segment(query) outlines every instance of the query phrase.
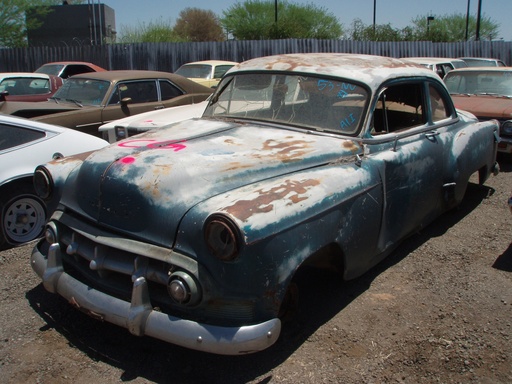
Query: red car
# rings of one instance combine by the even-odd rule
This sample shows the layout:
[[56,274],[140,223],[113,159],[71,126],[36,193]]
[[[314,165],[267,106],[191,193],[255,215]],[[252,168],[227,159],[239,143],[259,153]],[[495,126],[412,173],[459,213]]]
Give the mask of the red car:
[[36,69],[35,73],[43,73],[58,76],[64,79],[77,74],[93,72],[101,72],[107,70],[94,64],[88,62],[70,61],[64,61],[62,62],[53,62],[47,63]]
[[57,76],[38,73],[0,73],[0,101],[25,101],[29,102],[46,101],[63,85],[63,79]]

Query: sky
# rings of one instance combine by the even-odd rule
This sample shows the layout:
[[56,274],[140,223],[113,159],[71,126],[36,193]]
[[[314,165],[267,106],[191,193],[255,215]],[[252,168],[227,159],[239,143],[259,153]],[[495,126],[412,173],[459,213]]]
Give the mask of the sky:
[[[401,29],[412,24],[412,20],[419,16],[428,15],[439,16],[450,15],[456,13],[465,15],[469,2],[470,6],[469,14],[476,17],[478,9],[478,3],[481,2],[481,15],[490,18],[500,25],[500,34],[495,38],[507,41],[512,41],[512,0],[301,0],[297,1],[287,0],[291,3],[300,5],[313,4],[324,9],[333,14],[346,29],[350,29],[353,20],[359,18],[365,25],[372,25],[374,16],[374,4],[376,4],[376,10],[375,14],[376,24],[386,24],[390,23],[393,28]],[[219,16],[230,7],[238,3],[243,3],[245,0],[189,0],[183,1],[163,0],[91,0],[92,3],[101,3],[107,5],[115,11],[116,31],[122,34],[123,27],[138,26],[152,22],[167,21],[174,24],[181,11],[186,8],[197,8],[212,11]]]

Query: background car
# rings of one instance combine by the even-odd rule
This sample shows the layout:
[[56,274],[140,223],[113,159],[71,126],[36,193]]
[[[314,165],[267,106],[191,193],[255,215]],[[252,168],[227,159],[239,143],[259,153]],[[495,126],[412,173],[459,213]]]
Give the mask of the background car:
[[[412,62],[417,64],[422,65],[432,70],[436,73],[442,78],[451,70],[456,69],[453,63],[453,59],[448,58],[426,57],[408,57],[406,58],[402,58],[400,59],[408,62]],[[463,61],[464,64],[458,64],[462,66],[466,64]]]
[[192,349],[221,354],[248,354],[268,348],[278,339],[283,321],[296,309],[298,290],[293,278],[316,267],[338,272],[338,279],[356,279],[390,254],[402,240],[461,203],[471,176],[478,171],[481,184],[497,170],[496,157],[498,126],[495,121],[480,123],[472,114],[457,111],[442,80],[431,70],[391,58],[363,55],[310,53],[261,57],[241,63],[225,74],[201,118],[186,120],[125,139],[98,151],[70,168],[60,159],[37,168],[34,178],[41,198],[58,208],[47,225],[47,235],[33,248],[31,265],[48,290],[64,297],[86,313],[126,328],[137,336],[147,335]]
[[470,67],[463,69],[459,69],[449,73],[444,80],[455,104],[458,108],[471,112],[481,121],[495,119],[500,122],[500,135],[501,139],[497,149],[500,152],[512,154],[512,67]]
[[54,94],[63,82],[62,78],[53,75],[30,73],[0,73],[0,101],[27,101],[31,102],[40,101],[45,101]]
[[61,62],[53,62],[44,64],[38,68],[33,72],[38,73],[43,73],[58,76],[64,79],[66,79],[74,75],[83,73],[98,72],[106,71],[107,70],[94,64],[88,62],[68,61]]
[[165,127],[173,123],[193,118],[201,117],[208,103],[208,99],[202,102],[186,105],[171,107],[155,111],[147,112],[117,120],[110,122],[99,127],[99,131],[103,138],[111,143],[154,129]]
[[231,68],[238,63],[237,62],[214,60],[207,60],[205,61],[200,61],[188,63],[183,65],[174,72],[177,74],[186,77],[198,83],[208,87],[216,87],[224,74]]
[[0,112],[75,129],[93,135],[100,136],[98,130],[99,126],[111,121],[149,111],[174,106],[202,102],[214,91],[176,74],[154,71],[146,71],[128,70],[126,71],[110,71],[98,72],[76,75],[66,80],[62,86],[49,101],[36,103],[9,102],[0,106]]
[[33,184],[33,174],[36,167],[53,159],[102,148],[109,144],[104,140],[69,129],[45,124],[15,117],[0,115],[0,179],[0,248],[7,244],[18,245],[37,238],[41,233],[47,218],[47,211],[44,202],[35,195]]
[[467,66],[474,67],[503,67],[508,66],[502,60],[491,58],[469,57],[461,57],[460,59],[466,62]]

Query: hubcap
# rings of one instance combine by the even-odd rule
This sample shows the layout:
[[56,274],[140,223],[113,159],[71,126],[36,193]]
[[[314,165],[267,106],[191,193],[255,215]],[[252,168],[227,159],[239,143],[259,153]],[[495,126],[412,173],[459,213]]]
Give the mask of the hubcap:
[[8,242],[16,244],[27,242],[37,238],[42,232],[46,219],[46,214],[43,205],[36,199],[28,197],[25,197],[15,200],[6,208],[5,215],[3,219],[3,225]]

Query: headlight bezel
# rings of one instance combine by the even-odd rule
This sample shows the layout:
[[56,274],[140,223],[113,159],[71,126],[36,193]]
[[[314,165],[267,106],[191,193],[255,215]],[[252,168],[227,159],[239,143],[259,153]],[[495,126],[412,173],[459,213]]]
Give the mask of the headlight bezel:
[[33,184],[36,194],[41,198],[46,201],[50,199],[53,193],[54,189],[54,182],[51,174],[46,167],[40,165],[35,169],[33,177]]
[[241,241],[241,235],[239,227],[230,219],[224,215],[214,214],[207,219],[204,228],[204,240],[211,254],[218,259],[222,261],[228,262],[236,260],[239,256],[242,242]]
[[512,120],[506,120],[501,123],[500,131],[500,135],[503,135],[512,136]]

